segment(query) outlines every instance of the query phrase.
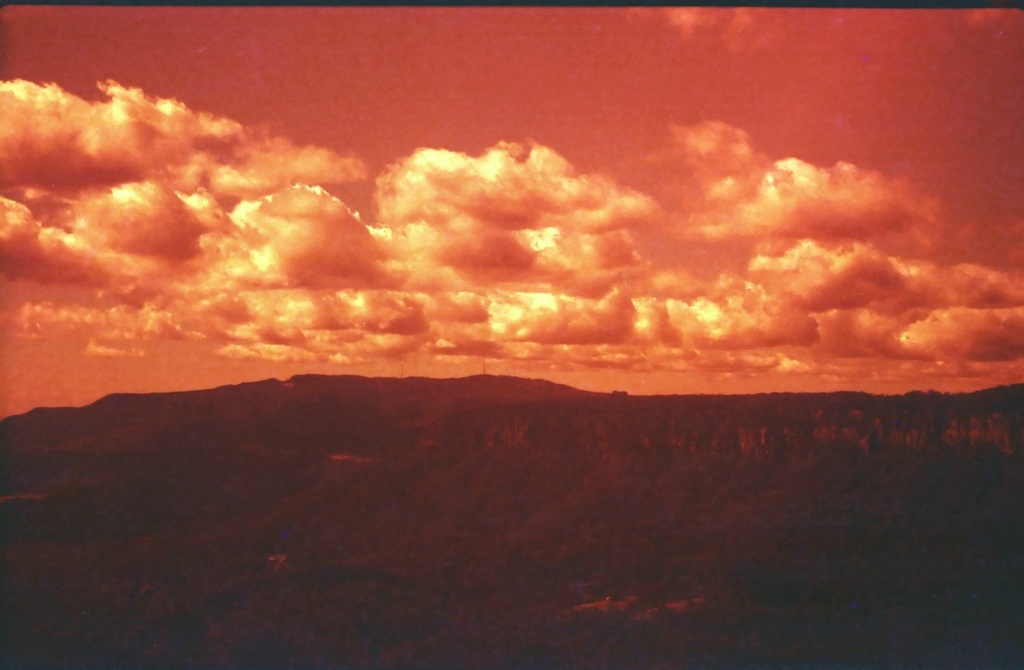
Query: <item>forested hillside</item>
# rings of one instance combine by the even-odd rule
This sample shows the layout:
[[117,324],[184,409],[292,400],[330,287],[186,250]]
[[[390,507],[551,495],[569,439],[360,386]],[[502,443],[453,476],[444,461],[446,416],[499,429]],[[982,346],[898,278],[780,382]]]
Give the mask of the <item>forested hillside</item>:
[[482,376],[451,380],[304,376],[194,392],[110,396],[84,408],[40,409],[0,422],[6,667],[585,668],[769,667],[1019,667],[1024,661],[1024,384],[959,395],[922,393],[885,397],[859,393],[639,397],[585,392],[542,381]]

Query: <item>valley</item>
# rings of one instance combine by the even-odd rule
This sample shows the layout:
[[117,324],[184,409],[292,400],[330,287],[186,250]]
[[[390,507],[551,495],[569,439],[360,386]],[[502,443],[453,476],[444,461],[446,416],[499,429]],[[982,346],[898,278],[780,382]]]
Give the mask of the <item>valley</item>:
[[484,376],[445,380],[304,376],[193,392],[110,396],[84,408],[39,409],[0,421],[4,578],[6,667],[327,668],[1015,667],[1024,661],[1019,634],[1024,606],[1024,384],[965,394],[913,393],[894,397],[859,393],[644,397],[586,392],[544,381]]

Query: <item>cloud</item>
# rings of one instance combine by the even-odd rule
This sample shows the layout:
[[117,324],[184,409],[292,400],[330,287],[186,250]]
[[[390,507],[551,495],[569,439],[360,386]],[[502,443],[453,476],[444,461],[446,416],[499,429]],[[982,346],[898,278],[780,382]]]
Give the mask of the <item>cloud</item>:
[[462,324],[484,324],[489,320],[488,303],[486,296],[478,292],[470,292],[458,292],[440,293],[430,297],[432,316],[441,321]]
[[716,291],[717,295],[704,296],[688,301],[669,299],[665,303],[669,322],[685,341],[699,349],[735,349],[773,347],[785,345],[811,345],[818,339],[817,322],[808,314],[777,300],[760,285],[752,282],[724,279]]
[[636,309],[628,296],[617,291],[600,300],[584,299],[562,295],[542,293],[498,293],[492,299],[490,307],[490,328],[494,337],[500,341],[517,341],[544,344],[590,344],[622,342],[631,335]]
[[11,279],[27,279],[44,283],[61,283],[108,287],[120,290],[157,285],[177,274],[193,272],[199,267],[203,236],[217,231],[224,224],[215,211],[208,210],[202,192],[184,197],[155,181],[127,183],[104,189],[91,189],[57,207],[41,207],[46,213],[40,221],[29,208],[37,203],[33,193],[25,199],[30,206],[8,199],[0,199],[3,218],[0,231],[0,253],[7,261],[0,269],[0,274]]
[[256,197],[297,183],[318,184],[328,184],[361,179],[365,178],[365,169],[361,161],[353,157],[342,157],[322,147],[296,147],[284,138],[274,137],[247,142],[237,147],[232,163],[222,164],[213,169],[210,176],[211,190],[218,193],[246,198]]
[[362,362],[383,356],[394,356],[423,346],[428,338],[429,324],[425,315],[424,298],[406,293],[382,290],[315,291],[301,288],[271,290],[263,289],[242,291],[231,301],[215,300],[196,305],[189,314],[213,340],[224,343],[218,353],[232,357],[259,357],[265,353],[271,360],[306,360]]
[[178,195],[163,185],[149,181],[120,184],[107,191],[89,193],[75,203],[72,230],[85,247],[110,251],[172,262],[183,262],[195,257],[200,253],[199,238],[207,229],[203,222]]
[[678,32],[681,37],[688,41],[708,36],[720,40],[730,51],[735,52],[761,47],[771,43],[774,35],[765,24],[770,15],[756,9],[744,8],[677,7],[658,10],[649,16],[659,17]]
[[847,244],[829,248],[811,240],[802,240],[780,255],[756,255],[748,264],[750,274],[771,285],[773,289],[790,298],[799,308],[814,312],[862,307],[869,305],[882,309],[903,309],[911,304],[926,301],[920,282],[921,266],[896,259],[883,254],[870,245],[859,243]]
[[1024,218],[1011,218],[1006,220],[994,222],[975,221],[963,222],[952,228],[942,230],[935,245],[934,259],[950,263],[962,262],[970,260],[983,262],[1002,267],[1024,269]]
[[978,309],[959,307],[935,311],[905,328],[897,337],[906,354],[931,360],[958,359],[977,361],[1011,361],[1024,356],[1024,307],[991,309]]
[[872,245],[858,242],[828,246],[812,240],[802,240],[782,253],[757,255],[750,260],[748,267],[750,274],[790,299],[799,307],[814,312],[865,307],[886,312],[898,312],[921,307],[939,308],[952,306],[985,307],[1018,306],[1024,304],[1024,277],[1020,272],[999,270],[975,264],[963,263],[944,265],[885,254]]
[[27,337],[44,338],[77,333],[89,335],[106,340],[200,339],[204,337],[202,333],[187,330],[174,310],[163,308],[151,303],[139,308],[121,304],[108,308],[102,308],[73,304],[56,304],[50,300],[34,303],[24,303],[18,311],[15,320],[21,335]]
[[[269,284],[386,283],[382,253],[356,215],[320,186],[295,185],[296,180],[309,179],[322,184],[364,178],[363,163],[322,148],[295,146],[291,141],[242,126],[234,121],[191,110],[179,101],[152,97],[109,81],[99,85],[105,100],[87,101],[51,84],[45,86],[19,80],[0,83],[0,105],[6,122],[0,132],[0,186],[6,187],[0,241],[4,277],[50,283],[73,283],[103,287],[128,295],[174,291],[175,284],[206,284],[221,291],[245,281]],[[223,203],[244,197],[229,213]]]
[[39,223],[26,205],[0,196],[0,276],[14,280],[27,280],[44,284],[65,283],[92,285],[102,285],[106,273],[97,261],[92,258],[88,252],[77,248],[67,231],[57,228],[46,228]]
[[748,133],[720,121],[707,121],[691,126],[672,126],[670,148],[652,157],[679,170],[676,189],[679,200],[669,217],[677,234],[687,240],[774,248],[802,239],[829,242],[868,242],[899,252],[927,256],[936,250],[941,231],[952,232],[944,225],[942,208],[938,199],[926,196],[904,181],[842,161],[830,167],[821,167],[795,157],[774,159],[756,150]]
[[700,179],[711,197],[729,197],[734,191],[736,177],[758,172],[769,163],[768,158],[754,150],[749,136],[745,131],[720,121],[706,121],[690,126],[673,125],[670,130],[673,145],[678,154]]
[[937,292],[941,293],[944,303],[949,305],[980,308],[1020,306],[1024,304],[1024,274],[1020,271],[1009,271],[996,269],[976,264],[959,263],[951,266],[932,265],[930,278]]
[[600,232],[640,224],[651,215],[654,205],[646,196],[619,188],[607,178],[596,176],[577,176],[569,162],[545,146],[501,142],[477,157],[445,150],[421,149],[393,166],[378,179],[380,218],[393,226],[423,221],[454,231],[470,223],[489,230],[533,230],[570,225],[573,229]]
[[205,128],[182,128],[181,121],[205,126],[210,117],[192,118],[171,102],[162,109],[149,105],[150,115],[139,114],[139,94],[112,83],[101,84],[100,88],[110,100],[104,103],[91,103],[66,92],[55,84],[41,86],[27,81],[18,80],[0,83],[0,106],[5,122],[0,130],[0,186],[69,186],[76,187],[114,184],[141,179],[147,171],[147,162],[177,163],[188,158],[172,143],[161,143],[158,139],[172,133],[201,134],[227,136],[238,129],[234,126],[211,124]]
[[828,357],[849,358],[872,358],[886,360],[904,358],[905,354],[896,338],[901,329],[907,322],[924,315],[928,311],[919,311],[906,316],[881,313],[865,308],[835,309],[815,315],[819,325],[820,341],[819,350]]
[[233,235],[225,237],[220,250],[225,266],[222,271],[231,277],[253,284],[272,286],[371,286],[392,283],[383,264],[386,252],[361,221],[359,216],[338,199],[318,186],[296,185],[285,190],[267,195],[257,200],[246,200],[237,204],[229,216],[236,229]]
[[97,344],[95,340],[90,339],[84,353],[89,356],[110,357],[140,357],[145,356],[145,349],[134,347],[130,349],[123,349]]
[[136,348],[109,344],[154,339],[205,339],[219,344],[221,355],[265,357],[277,360],[363,360],[421,348],[429,326],[420,299],[386,290],[401,285],[404,275],[379,232],[364,225],[359,215],[320,185],[363,177],[362,163],[323,148],[304,147],[189,108],[176,101],[159,99],[110,83],[100,85],[108,100],[91,103],[55,87],[7,81],[0,100],[14,122],[0,133],[0,149],[13,159],[4,163],[3,184],[13,197],[0,200],[3,218],[0,230],[0,270],[7,279],[97,288],[96,299],[87,305],[49,301],[26,302],[15,313],[16,330],[24,337],[89,337],[85,355],[108,356],[133,354]]
[[[947,220],[939,203],[906,183],[841,161],[830,167],[762,154],[745,131],[717,120],[671,128],[666,190],[686,195],[670,209],[599,174],[582,174],[553,149],[537,144],[500,142],[477,155],[424,147],[388,166],[376,180],[376,214],[369,222],[324,186],[364,176],[362,163],[324,148],[308,147],[117,84],[103,84],[101,101],[88,101],[51,86],[11,81],[0,85],[0,105],[12,121],[1,130],[0,273],[6,280],[50,285],[44,301],[31,293],[7,317],[22,338],[74,338],[89,356],[144,356],[140,343],[159,339],[200,340],[223,357],[352,365],[418,354],[455,361],[484,356],[543,370],[593,369],[686,372],[740,380],[764,375],[801,376],[834,382],[946,374],[1003,376],[1024,358],[1021,330],[1024,283],[1013,224],[1003,233],[1002,267],[965,262],[955,249],[974,233]],[[58,300],[59,287],[74,289]]]
[[658,207],[650,197],[619,187],[602,176],[577,175],[567,161],[547,147],[502,142],[476,157],[452,151],[422,149],[390,167],[377,181],[378,224],[401,257],[419,262],[408,267],[416,286],[463,288],[483,282],[521,290],[558,288],[571,293],[599,295],[609,292],[618,278],[640,263],[629,229],[644,226],[658,215]]
[[730,202],[730,197],[736,193],[728,176],[716,184],[717,189],[708,192],[709,199],[727,203],[728,207],[698,215],[692,222],[696,233],[708,239],[803,237],[834,240],[870,240],[882,235],[900,235],[931,224],[935,217],[935,203],[916,196],[907,186],[871,171],[863,170],[843,161],[830,168],[820,168],[795,158],[776,161],[771,168],[762,174],[755,193],[750,197],[740,197]]
[[6,121],[0,129],[0,188],[33,187],[62,190],[103,187],[157,178],[175,190],[193,190],[205,184],[216,193],[245,196],[282,188],[297,180],[321,183],[336,183],[365,177],[364,165],[357,158],[340,156],[324,149],[296,146],[287,140],[248,129],[235,121],[194,111],[179,101],[147,96],[143,91],[107,81],[98,86],[105,99],[93,102],[68,93],[55,84],[42,85],[22,80],[0,82],[0,114]]
[[312,362],[323,360],[323,356],[305,349],[276,343],[254,342],[245,345],[233,343],[225,345],[217,350],[217,354],[226,358],[260,360],[278,362]]

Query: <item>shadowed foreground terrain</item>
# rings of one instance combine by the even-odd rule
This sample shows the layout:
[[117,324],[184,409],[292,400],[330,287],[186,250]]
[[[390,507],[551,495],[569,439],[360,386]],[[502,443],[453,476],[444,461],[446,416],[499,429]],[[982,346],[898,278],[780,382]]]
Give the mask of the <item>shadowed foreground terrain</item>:
[[484,376],[453,380],[301,376],[196,392],[111,396],[80,409],[40,409],[0,422],[6,667],[318,667],[364,668],[1021,667],[1024,655],[1024,384],[957,396],[921,392],[888,398],[857,393],[647,397],[587,393],[547,382]]

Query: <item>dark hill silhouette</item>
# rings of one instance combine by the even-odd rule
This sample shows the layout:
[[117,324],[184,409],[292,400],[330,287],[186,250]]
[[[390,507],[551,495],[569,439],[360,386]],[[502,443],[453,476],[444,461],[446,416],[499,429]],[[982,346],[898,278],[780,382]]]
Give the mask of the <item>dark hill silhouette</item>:
[[912,393],[893,397],[854,393],[644,397],[586,392],[544,381],[480,375],[461,379],[378,379],[306,375],[192,392],[108,396],[86,407],[39,409],[0,421],[6,629],[5,667],[284,667],[504,668],[791,667],[1019,667],[1024,661],[1020,638],[1024,604],[1024,384],[965,394]]

